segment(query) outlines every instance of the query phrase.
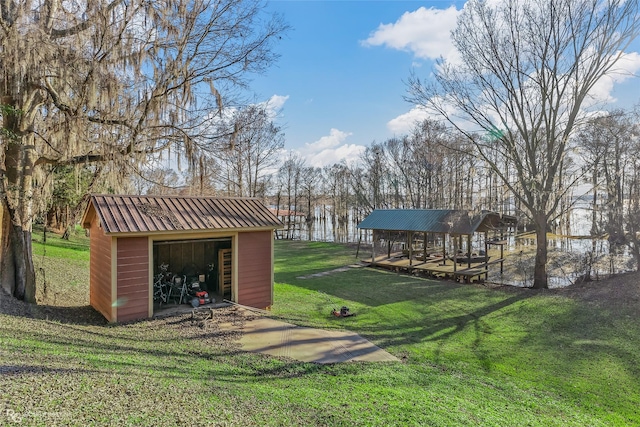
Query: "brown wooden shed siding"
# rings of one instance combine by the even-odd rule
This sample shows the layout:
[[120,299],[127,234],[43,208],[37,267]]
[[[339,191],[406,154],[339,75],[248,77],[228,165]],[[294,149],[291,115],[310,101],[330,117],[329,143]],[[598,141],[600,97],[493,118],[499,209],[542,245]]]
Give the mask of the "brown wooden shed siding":
[[238,293],[236,302],[240,304],[264,309],[272,305],[272,251],[271,247],[273,239],[272,231],[264,231],[260,232],[254,232],[238,233],[237,243],[238,247],[237,272],[238,270]]
[[98,226],[98,219],[95,215],[91,223],[90,232],[90,304],[105,317],[109,321],[113,321],[112,304],[111,273],[111,244],[112,238],[104,233],[103,229]]
[[117,321],[121,322],[149,317],[149,248],[148,237],[131,237],[127,238],[121,237],[117,239]]

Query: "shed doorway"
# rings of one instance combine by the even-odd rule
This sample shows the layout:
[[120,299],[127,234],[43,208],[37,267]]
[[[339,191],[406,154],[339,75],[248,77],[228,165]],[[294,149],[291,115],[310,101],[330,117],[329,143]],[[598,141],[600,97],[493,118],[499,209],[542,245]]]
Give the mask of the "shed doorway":
[[[185,290],[197,289],[207,292],[211,301],[220,302],[224,299],[233,300],[232,283],[232,240],[230,236],[226,238],[215,238],[180,240],[153,241],[153,294],[154,310],[171,305],[190,304],[193,296],[188,299]],[[201,301],[206,304],[210,301]]]

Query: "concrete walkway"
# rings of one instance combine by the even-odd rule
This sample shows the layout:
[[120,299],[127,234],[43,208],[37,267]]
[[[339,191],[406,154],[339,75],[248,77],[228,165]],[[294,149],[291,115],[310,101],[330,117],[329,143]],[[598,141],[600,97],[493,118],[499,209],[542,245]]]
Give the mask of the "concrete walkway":
[[[354,361],[381,362],[399,361],[396,357],[383,350],[357,334],[352,332],[332,331],[302,327],[261,316],[254,316],[252,312],[251,315],[247,315],[242,330],[243,334],[240,343],[243,350],[290,358],[305,362],[311,362],[323,364]],[[222,329],[237,330],[239,326],[229,323],[219,325]]]

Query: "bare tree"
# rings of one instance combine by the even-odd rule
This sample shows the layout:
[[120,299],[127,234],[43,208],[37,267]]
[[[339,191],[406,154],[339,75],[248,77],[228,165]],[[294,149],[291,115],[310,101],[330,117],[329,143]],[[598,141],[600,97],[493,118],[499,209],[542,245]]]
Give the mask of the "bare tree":
[[374,143],[362,155],[360,166],[351,168],[352,182],[358,198],[369,212],[377,208],[469,208],[473,204],[474,186],[473,178],[477,160],[470,152],[471,144],[461,135],[446,128],[443,123],[432,120],[426,120],[416,125],[409,135],[389,139],[381,143]]
[[625,197],[627,205],[625,211],[624,219],[625,227],[625,241],[631,252],[634,258],[636,266],[636,270],[640,271],[640,110],[636,109],[630,119],[631,130],[630,134],[629,161],[625,183]]
[[[470,0],[465,7],[452,34],[453,41],[460,55],[459,64],[441,61],[434,71],[436,81],[430,85],[415,76],[410,77],[408,100],[435,109],[473,141],[479,154],[522,204],[534,225],[537,237],[533,288],[547,288],[547,232],[550,220],[557,216],[560,203],[572,184],[570,179],[560,179],[569,149],[570,137],[580,123],[582,110],[595,84],[604,76],[613,71],[624,50],[637,35],[640,28],[638,0],[505,0],[500,3]],[[517,180],[512,180],[489,154],[494,151],[511,162]],[[467,130],[469,123],[486,132],[487,137],[480,139]],[[460,119],[466,120],[468,124],[461,124]]]
[[411,155],[407,160],[409,168],[406,174],[414,176],[416,181],[414,185],[416,190],[411,192],[417,195],[411,206],[417,208],[446,208],[443,195],[448,191],[444,188],[445,176],[449,171],[444,170],[445,159],[449,150],[447,148],[447,129],[443,123],[433,120],[425,120],[415,126],[408,139],[411,147]]
[[301,182],[301,175],[304,168],[306,167],[304,159],[298,155],[290,152],[288,157],[278,170],[277,177],[278,181],[277,198],[279,202],[277,204],[277,213],[280,217],[284,214],[280,212],[281,204],[285,202],[284,210],[287,216],[286,223],[286,238],[293,238],[297,221],[296,216],[298,212],[298,206],[300,194],[299,193]]
[[[598,222],[598,213],[601,209],[607,218],[604,227],[609,236],[610,241],[620,243],[624,238],[623,223],[624,187],[625,171],[631,170],[627,167],[631,159],[629,155],[634,142],[633,137],[634,127],[630,119],[625,112],[620,110],[591,119],[578,135],[578,139],[586,160],[591,171],[591,181],[593,188],[593,213],[592,230],[597,231],[602,227]],[[598,193],[604,193],[602,210],[599,202]]]
[[269,177],[268,170],[274,168],[278,159],[278,155],[284,147],[284,135],[280,127],[274,124],[265,105],[251,105],[235,113],[231,122],[231,131],[227,132],[229,135],[228,146],[216,153],[213,160],[218,162],[222,170],[223,186],[228,194],[233,196],[256,197],[260,192],[264,193],[264,187]]
[[610,253],[614,254],[625,244],[629,246],[635,259],[639,253],[637,248],[638,238],[637,208],[638,202],[638,163],[640,124],[633,113],[621,110],[617,110],[591,119],[578,135],[578,139],[584,159],[590,171],[593,197],[592,202],[592,233],[597,234],[600,230],[607,231],[610,247]]
[[389,195],[393,193],[389,168],[388,154],[384,143],[379,143],[373,142],[369,148],[368,146],[362,155],[362,166],[355,166],[351,168],[351,182],[358,199],[370,211],[375,209],[388,208],[391,201]]
[[135,186],[135,192],[139,194],[168,195],[177,195],[184,189],[184,185],[176,185],[181,182],[179,174],[174,169],[167,167],[155,167],[151,170],[147,171],[144,174],[131,176],[131,180]]
[[172,146],[191,159],[196,159],[199,150],[214,150],[220,138],[202,121],[221,109],[224,95],[245,84],[248,73],[261,72],[276,59],[272,46],[287,27],[279,18],[264,15],[261,0],[193,0],[33,1],[4,0],[0,2],[0,96],[2,123],[0,158],[0,240],[1,260],[0,279],[2,288],[18,298],[35,301],[35,279],[31,254],[34,178],[46,166],[110,161],[132,166],[158,151]]
[[325,187],[325,196],[328,200],[330,207],[330,212],[331,222],[335,228],[338,223],[345,223],[349,217],[349,212],[354,204],[353,200],[354,198],[350,178],[351,173],[348,166],[343,163],[325,167],[323,171]]
[[307,240],[313,240],[313,225],[316,219],[316,204],[320,196],[320,192],[322,188],[322,179],[321,169],[310,166],[299,169],[299,185],[298,187],[300,203],[304,202],[306,206],[304,210],[306,222]]
[[300,184],[301,195],[306,202],[307,222],[308,226],[312,224],[315,218],[315,204],[319,197],[322,188],[321,184],[322,172],[320,168],[310,166],[301,169]]

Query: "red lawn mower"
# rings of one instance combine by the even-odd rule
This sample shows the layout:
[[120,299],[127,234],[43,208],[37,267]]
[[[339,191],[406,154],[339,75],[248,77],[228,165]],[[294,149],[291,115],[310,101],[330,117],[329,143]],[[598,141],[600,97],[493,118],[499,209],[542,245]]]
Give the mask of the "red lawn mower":
[[333,309],[332,314],[333,316],[338,317],[346,317],[355,316],[355,313],[351,313],[348,307],[344,306],[342,306],[339,310]]

